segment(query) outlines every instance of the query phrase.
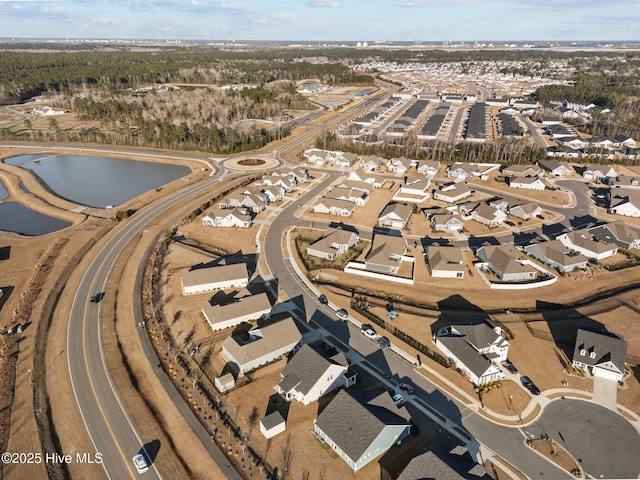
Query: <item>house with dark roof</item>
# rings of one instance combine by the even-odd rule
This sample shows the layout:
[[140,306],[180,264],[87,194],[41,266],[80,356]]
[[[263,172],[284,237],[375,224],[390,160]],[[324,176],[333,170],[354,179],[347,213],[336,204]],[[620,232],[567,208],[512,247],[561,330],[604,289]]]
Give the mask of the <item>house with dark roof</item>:
[[537,162],[538,166],[546,172],[554,176],[560,177],[569,176],[573,175],[573,170],[565,163],[559,161],[555,159],[550,159],[548,160],[541,160]]
[[617,381],[621,381],[625,371],[625,362],[628,345],[626,341],[614,334],[604,330],[600,331],[583,326],[579,326],[577,330],[576,341],[572,361],[573,368],[583,370],[593,375]]
[[498,366],[501,361],[506,360],[508,354],[509,342],[501,336],[501,327],[494,327],[485,322],[476,324],[453,324],[440,328],[435,335],[435,344],[452,363],[475,385],[480,385],[504,378],[505,375]]
[[346,390],[341,390],[318,416],[314,423],[314,432],[319,439],[328,445],[356,472],[377,458],[410,434],[410,415],[404,406],[396,407],[388,391],[367,392],[357,397]]
[[640,232],[629,227],[626,223],[621,220],[617,220],[617,221],[593,227],[589,229],[589,232],[594,239],[604,242],[613,243],[625,249],[629,249],[640,248]]
[[527,254],[546,264],[551,266],[560,272],[570,272],[576,269],[585,270],[588,261],[587,257],[580,253],[571,250],[560,241],[561,240],[555,240],[533,244],[524,247]]
[[329,359],[312,347],[305,344],[300,349],[289,361],[282,371],[280,383],[275,388],[288,402],[294,399],[307,405],[317,400],[322,396],[342,387],[347,388],[355,384],[356,380],[356,373],[350,369],[344,354],[339,353]]

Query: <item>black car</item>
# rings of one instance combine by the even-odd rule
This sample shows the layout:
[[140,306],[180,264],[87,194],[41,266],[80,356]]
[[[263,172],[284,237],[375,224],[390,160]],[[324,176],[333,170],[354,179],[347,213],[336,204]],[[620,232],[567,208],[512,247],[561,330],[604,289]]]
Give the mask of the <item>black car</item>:
[[529,390],[533,395],[540,395],[540,391],[538,387],[527,377],[523,377],[522,380],[523,386]]
[[510,361],[506,360],[502,362],[502,366],[508,371],[512,374],[517,374],[518,372],[518,370],[516,368]]
[[328,299],[325,294],[321,294],[318,299],[321,304],[324,305],[328,305]]
[[90,303],[99,303],[101,300],[103,296],[103,293],[99,293],[92,296],[91,295]]
[[399,389],[409,394],[413,394],[414,392],[414,388],[410,385],[406,383],[402,383],[398,385],[398,387]]
[[382,336],[378,338],[377,341],[378,344],[381,348],[386,349],[390,348],[391,345],[389,340],[387,337],[383,336]]

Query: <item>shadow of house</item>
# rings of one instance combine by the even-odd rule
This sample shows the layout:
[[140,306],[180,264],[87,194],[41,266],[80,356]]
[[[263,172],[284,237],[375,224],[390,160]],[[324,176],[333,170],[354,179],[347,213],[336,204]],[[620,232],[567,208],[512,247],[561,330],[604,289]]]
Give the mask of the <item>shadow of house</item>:
[[471,234],[468,238],[468,243],[470,247],[474,253],[479,248],[483,246],[496,245],[501,245],[499,239],[494,236],[489,236],[477,237]]
[[249,275],[251,278],[256,271],[259,253],[247,254],[243,254],[241,250],[231,255],[224,256],[214,259],[209,262],[202,262],[192,266],[189,270],[195,270],[223,265],[246,264]]
[[15,288],[14,286],[2,286],[0,289],[2,291],[2,295],[0,297],[0,311],[2,310],[9,299]]
[[[568,308],[560,304],[538,300],[536,303],[536,310],[542,315],[543,319],[538,321],[532,321],[528,320],[526,323],[531,334],[535,337],[553,341],[558,348],[566,355],[570,363],[573,356],[578,325],[591,329],[600,330],[606,330],[604,325],[578,312],[572,308]],[[543,329],[536,328],[536,322],[546,322],[549,333]]]
[[521,231],[513,234],[513,243],[516,245],[526,245],[532,243],[538,243],[547,240],[537,232],[533,231],[523,232]]
[[287,422],[291,403],[286,400],[283,396],[277,393],[275,393],[270,396],[268,401],[266,410],[263,416],[264,418],[271,414],[277,411],[282,417]]
[[591,215],[584,215],[582,216],[574,217],[570,219],[571,228],[576,229],[589,228],[594,226],[598,224],[599,220]]
[[10,258],[11,246],[2,246],[4,247],[0,247],[0,261],[7,260]]
[[355,233],[353,234],[359,235],[360,233],[357,227],[343,223],[344,222],[339,222],[331,221],[328,226],[332,228],[345,231]]

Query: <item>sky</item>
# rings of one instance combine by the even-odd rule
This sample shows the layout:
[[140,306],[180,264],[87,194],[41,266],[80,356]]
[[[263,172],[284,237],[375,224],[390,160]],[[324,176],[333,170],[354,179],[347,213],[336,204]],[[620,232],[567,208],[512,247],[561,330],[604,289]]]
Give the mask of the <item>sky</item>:
[[355,42],[396,41],[448,42],[548,40],[569,41],[640,41],[640,0],[299,0],[45,0],[0,0],[0,38],[82,38],[178,40],[241,40],[309,42],[336,41]]

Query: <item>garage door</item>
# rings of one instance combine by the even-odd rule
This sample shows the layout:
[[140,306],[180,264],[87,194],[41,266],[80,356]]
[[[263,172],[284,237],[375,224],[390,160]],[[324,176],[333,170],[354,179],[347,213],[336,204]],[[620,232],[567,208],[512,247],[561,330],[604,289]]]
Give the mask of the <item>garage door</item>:
[[593,372],[594,376],[596,376],[616,381],[617,379],[617,374],[614,372],[597,367],[593,367]]

